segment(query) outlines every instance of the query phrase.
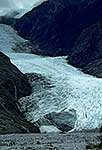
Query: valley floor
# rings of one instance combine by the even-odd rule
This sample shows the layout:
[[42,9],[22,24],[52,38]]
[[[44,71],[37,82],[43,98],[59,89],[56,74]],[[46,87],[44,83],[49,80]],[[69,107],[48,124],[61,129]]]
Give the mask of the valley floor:
[[86,131],[82,132],[77,132],[62,134],[57,133],[47,134],[18,134],[4,135],[0,135],[0,150],[86,150],[86,146],[91,143],[95,144],[100,142],[99,141],[98,136],[101,134],[96,131]]

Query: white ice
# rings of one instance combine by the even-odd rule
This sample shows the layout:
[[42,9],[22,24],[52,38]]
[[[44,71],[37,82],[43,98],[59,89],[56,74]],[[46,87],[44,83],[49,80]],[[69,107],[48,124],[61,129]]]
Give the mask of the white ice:
[[64,110],[64,111],[68,111],[70,109],[75,109],[77,112],[77,120],[75,125],[75,129],[77,130],[86,129],[90,129],[99,127],[102,123],[102,79],[98,79],[91,76],[85,74],[79,71],[75,68],[71,66],[66,63],[65,57],[58,57],[54,58],[46,57],[41,57],[36,55],[26,54],[14,54],[10,53],[9,56],[14,64],[19,68],[22,72],[27,73],[33,72],[42,74],[48,78],[54,83],[55,87],[53,87],[49,93],[48,97],[42,98],[41,97],[38,104],[36,104],[40,107],[38,109],[32,112],[28,112],[28,119],[31,115],[34,122],[35,121],[44,115],[53,111],[57,111],[56,112]]
[[5,52],[3,53],[7,53],[16,52],[18,47],[22,48],[20,47],[24,48],[24,43],[27,43],[28,41],[24,39],[19,36],[18,35],[16,31],[9,26],[8,25],[0,24],[0,51]]
[[[17,53],[13,53],[9,49],[9,51],[5,51],[5,47],[7,46],[6,50],[9,46],[9,42],[6,46],[6,42],[4,41],[5,43],[4,51],[11,59],[12,63],[13,63],[24,73],[33,73],[31,72],[39,73],[43,75],[47,78],[51,80],[52,84],[53,82],[54,84],[53,88],[49,91],[47,97],[43,98],[41,97],[39,98],[39,102],[37,103],[38,107],[35,111],[35,108],[34,111],[28,112],[28,120],[30,116],[31,116],[33,120],[34,121],[38,119],[44,115],[53,111],[59,112],[60,111],[65,110],[63,111],[67,111],[70,109],[75,109],[77,114],[77,120],[75,125],[75,129],[77,130],[86,129],[90,129],[98,127],[102,124],[102,79],[99,79],[83,73],[77,69],[67,64],[66,59],[66,57],[57,57],[55,58],[38,56],[33,54]],[[2,44],[2,40],[0,40],[0,48]],[[34,100],[38,97],[35,94],[35,98]]]

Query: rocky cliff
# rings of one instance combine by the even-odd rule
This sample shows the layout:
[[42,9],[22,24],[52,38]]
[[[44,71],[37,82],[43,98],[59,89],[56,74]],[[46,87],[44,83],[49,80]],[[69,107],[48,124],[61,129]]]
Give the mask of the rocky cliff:
[[39,132],[39,129],[35,126],[28,122],[25,118],[20,109],[20,106],[18,102],[18,99],[25,96],[29,95],[31,92],[31,87],[25,75],[18,70],[10,61],[10,60],[7,56],[0,52],[0,134],[9,133],[18,133],[35,132]]
[[90,27],[83,30],[78,38],[75,43],[72,49],[72,54],[68,56],[67,60],[69,61],[67,62],[74,66],[82,69],[83,72],[93,75],[97,77],[102,77],[102,22],[97,22],[97,23],[90,26]]
[[76,39],[82,30],[96,22],[102,20],[102,1],[100,0],[83,0],[85,1],[79,0],[78,1],[72,0],[48,0],[32,10],[19,19],[15,25],[15,28],[21,36],[31,41],[33,44],[36,50],[34,53],[45,55],[53,56],[62,55],[67,55],[71,54],[71,49]]

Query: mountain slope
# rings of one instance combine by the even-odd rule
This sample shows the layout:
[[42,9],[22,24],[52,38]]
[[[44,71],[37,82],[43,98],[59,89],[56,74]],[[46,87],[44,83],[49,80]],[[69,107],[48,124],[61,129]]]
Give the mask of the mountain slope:
[[63,0],[50,0],[43,3],[29,12],[19,19],[15,25],[15,28],[21,36],[31,41],[36,49],[37,49],[36,53],[39,54],[51,56],[66,55],[72,54],[70,49],[71,49],[76,38],[80,33],[83,29],[102,19],[102,1],[100,0],[93,0],[95,1],[88,0],[80,1],[82,0],[77,1],[73,0],[69,1]]
[[68,56],[67,61],[68,59],[68,63],[74,66],[82,69],[82,71],[88,74],[90,74],[94,76],[102,78],[102,22],[97,22],[97,23],[90,26],[90,27],[83,30],[78,38],[75,43],[72,49],[72,54]]
[[27,121],[24,116],[24,115],[21,111],[20,106],[18,100],[20,98],[24,96],[26,96],[30,94],[31,92],[31,87],[28,81],[27,80],[26,76],[22,73],[11,63],[9,58],[1,52],[0,53],[0,134],[17,133],[37,132],[39,132],[39,129],[35,126]]

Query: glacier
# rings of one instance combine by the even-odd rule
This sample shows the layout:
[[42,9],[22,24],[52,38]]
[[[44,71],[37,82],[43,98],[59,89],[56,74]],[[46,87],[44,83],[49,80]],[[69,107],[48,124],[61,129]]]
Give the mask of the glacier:
[[49,91],[48,92],[48,96],[46,97],[42,97],[42,96],[39,98],[39,95],[35,95],[31,96],[31,102],[34,103],[36,99],[39,99],[39,103],[37,100],[37,102],[38,108],[33,111],[27,112],[27,118],[33,120],[33,122],[44,116],[44,115],[52,112],[69,111],[69,109],[73,109],[76,110],[77,116],[77,120],[75,126],[75,130],[90,129],[101,127],[102,123],[102,79],[98,79],[89,75],[87,75],[83,73],[75,68],[71,66],[66,63],[66,57],[58,57],[54,58],[37,56],[38,55],[26,54],[14,54],[10,53],[9,56],[14,64],[23,72],[26,73],[30,73],[34,72],[35,73],[39,73],[44,76],[51,80],[54,84],[54,87]]
[[16,52],[12,50],[16,48],[16,45],[20,45],[18,44],[23,43],[27,41],[25,40],[19,36],[18,36],[16,31],[14,31],[11,27],[6,25],[0,24],[0,51],[5,52],[3,53],[10,52]]
[[[43,2],[47,0],[29,0],[31,1],[25,0],[0,0],[0,16],[5,16],[5,15],[7,16],[14,17],[18,18],[22,16],[29,11],[35,7],[39,5]],[[13,15],[15,16],[12,16]]]
[[[3,39],[6,44],[4,48],[2,45],[2,37],[0,40],[0,49],[4,50],[5,54],[7,54],[10,58],[12,62],[13,63],[24,73],[35,73],[40,74],[45,77],[52,82],[54,86],[49,90],[48,91],[47,96],[43,94],[39,93],[40,94],[33,93],[29,96],[31,101],[28,104],[29,107],[31,102],[33,106],[33,107],[30,111],[26,112],[26,116],[28,120],[32,120],[33,123],[46,114],[53,112],[70,111],[68,110],[72,109],[76,110],[77,118],[77,120],[75,124],[74,130],[91,129],[97,128],[101,126],[102,124],[102,79],[96,78],[92,76],[83,73],[79,70],[67,64],[65,55],[64,57],[54,57],[56,58],[49,57],[45,57],[32,54],[24,53],[13,52],[12,47],[11,48],[9,41],[7,44],[6,39],[6,38]],[[6,29],[7,26],[5,26],[5,30],[5,35],[6,37],[6,32],[10,31]],[[0,33],[3,32],[3,27],[1,28],[0,29]],[[36,110],[35,107],[34,103],[38,104]],[[14,30],[11,34],[15,34]],[[7,38],[10,39],[9,35]],[[14,42],[13,39],[12,42]]]

